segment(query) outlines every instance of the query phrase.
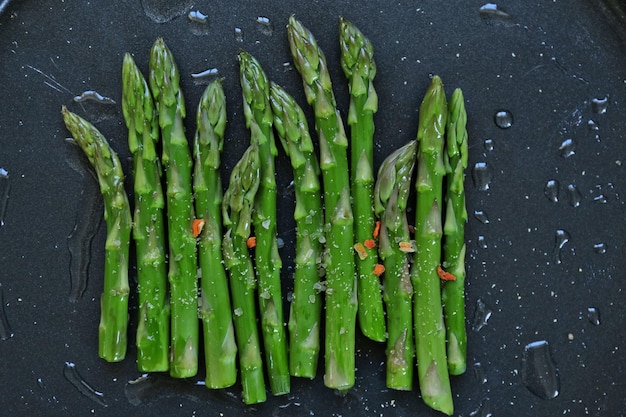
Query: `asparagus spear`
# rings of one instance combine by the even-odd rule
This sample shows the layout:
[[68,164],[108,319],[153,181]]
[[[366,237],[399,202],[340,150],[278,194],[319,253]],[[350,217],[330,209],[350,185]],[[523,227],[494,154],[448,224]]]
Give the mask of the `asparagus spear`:
[[320,164],[323,180],[325,212],[325,221],[328,226],[326,264],[325,368],[324,383],[328,387],[344,391],[354,386],[355,370],[355,332],[357,308],[356,285],[353,248],[353,225],[354,221],[351,206],[347,154],[348,143],[339,111],[337,109],[325,57],[311,32],[291,15],[287,28],[290,47],[295,66],[301,74],[308,103],[313,107],[315,115],[315,123],[320,145]]
[[447,154],[449,161],[449,171],[447,175],[446,202],[446,211],[444,227],[444,242],[443,253],[444,265],[456,280],[447,281],[443,288],[442,297],[447,334],[447,356],[449,373],[453,375],[459,375],[465,372],[466,366],[466,340],[464,294],[465,270],[465,253],[464,230],[467,217],[464,188],[464,176],[468,161],[468,143],[466,127],[467,116],[465,110],[463,94],[460,89],[456,89],[451,96],[449,107],[446,147]]
[[324,272],[320,265],[323,249],[324,223],[319,176],[319,166],[304,112],[294,99],[279,85],[271,83],[270,98],[274,115],[274,124],[284,150],[290,158],[294,174],[294,182],[296,202],[294,217],[296,224],[296,247],[294,287],[289,319],[290,348],[289,356],[291,376],[314,378],[316,374],[320,345],[319,338],[322,301],[320,291],[321,286],[320,279]]
[[387,346],[386,383],[388,388],[400,390],[411,390],[413,382],[414,356],[413,335],[413,289],[410,276],[408,255],[413,249],[410,237],[406,213],[407,202],[409,194],[412,174],[416,161],[417,141],[411,141],[388,156],[383,162],[379,170],[374,191],[374,198],[376,213],[381,221],[379,241],[379,253],[384,263],[385,269],[383,286],[384,290],[384,298],[387,308],[387,323],[388,335]]
[[161,37],[152,46],[150,56],[150,87],[157,105],[163,145],[162,162],[166,170],[168,231],[169,241],[169,268],[168,275],[171,297],[171,356],[170,375],[177,378],[184,378],[196,375],[198,366],[198,340],[199,334],[197,288],[197,265],[196,240],[192,233],[192,224],[195,217],[193,205],[191,180],[192,162],[189,145],[185,136],[183,121],[185,114],[184,98],[179,86],[179,73],[172,54]]
[[128,276],[129,247],[132,224],[130,206],[124,187],[124,176],[119,158],[109,145],[105,137],[89,122],[62,106],[62,115],[66,126],[95,169],[104,202],[104,216],[107,226],[107,236],[105,248],[104,282],[101,300],[101,314],[99,328],[99,356],[109,362],[117,362],[123,360],[126,354],[127,346],[128,302],[129,289]]
[[128,140],[134,163],[134,176],[135,205],[133,231],[136,248],[139,303],[139,321],[136,340],[138,369],[144,372],[161,372],[169,370],[169,307],[167,299],[167,278],[164,223],[164,199],[161,183],[161,165],[155,147],[159,139],[158,118],[147,82],[136,65],[131,55],[127,53],[124,57],[122,71],[122,108],[128,131]]
[[197,128],[193,146],[193,154],[195,159],[193,180],[196,214],[205,226],[199,231],[199,263],[201,271],[201,296],[200,315],[203,325],[205,366],[206,370],[205,384],[210,388],[223,388],[233,385],[237,379],[236,360],[237,348],[235,340],[228,283],[222,255],[222,224],[221,207],[223,194],[220,174],[221,154],[226,124],[226,103],[221,78],[212,82],[205,90],[198,105],[196,117]]
[[260,163],[257,143],[252,143],[232,171],[229,186],[224,196],[223,207],[223,217],[226,230],[223,242],[223,250],[225,265],[229,272],[237,343],[240,349],[239,356],[243,394],[243,399],[246,404],[264,403],[266,397],[263,368],[257,324],[255,298],[256,280],[251,258],[248,253],[247,240],[250,239],[254,200],[260,183]]
[[417,181],[416,180],[417,198],[415,237],[418,250],[415,253],[412,275],[412,281],[415,293],[414,304],[414,319],[419,385],[424,402],[432,408],[450,415],[454,411],[446,359],[445,334],[441,303],[440,281],[437,270],[440,266],[441,256],[442,216],[442,185],[445,172],[443,153],[447,111],[446,97],[441,80],[438,76],[434,76],[423,100],[420,110],[417,139],[419,143]]
[[376,72],[376,65],[373,58],[373,45],[350,21],[340,18],[340,26],[341,66],[349,82],[350,100],[350,107],[347,121],[350,126],[351,146],[350,172],[351,176],[351,189],[355,222],[355,239],[360,249],[356,258],[358,311],[359,326],[363,334],[373,340],[381,342],[386,340],[386,332],[380,281],[374,270],[378,260],[377,248],[365,242],[372,242],[375,223],[373,203],[374,174],[373,163],[373,147],[374,125],[373,116],[378,108],[378,99],[373,83]]
[[277,153],[272,128],[273,118],[269,97],[269,82],[259,62],[247,52],[241,51],[239,55],[240,75],[243,97],[244,113],[247,127],[251,130],[251,143],[256,143],[259,149],[260,169],[260,180],[259,189],[256,196],[253,220],[256,237],[256,244],[254,248],[258,286],[258,292],[263,338],[270,385],[273,395],[280,395],[290,393],[290,380],[287,343],[283,312],[280,275],[282,264],[278,251],[276,224],[276,185],[274,165],[274,159]]

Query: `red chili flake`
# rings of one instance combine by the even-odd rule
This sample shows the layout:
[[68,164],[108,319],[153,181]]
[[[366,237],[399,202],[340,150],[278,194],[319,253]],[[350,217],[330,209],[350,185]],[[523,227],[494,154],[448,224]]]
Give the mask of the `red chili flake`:
[[354,248],[357,254],[361,260],[363,260],[367,258],[368,254],[363,244],[359,242],[354,245]]
[[451,273],[443,270],[441,266],[438,266],[437,269],[437,273],[440,279],[447,281],[455,281],[456,279],[456,277]]
[[256,238],[255,236],[251,236],[246,240],[246,244],[249,249],[254,248],[256,245]]
[[383,274],[385,270],[385,269],[384,265],[380,264],[376,264],[374,268],[373,273],[374,274],[377,276],[379,276]]
[[381,224],[380,220],[375,222],[375,227],[373,233],[373,238],[376,239],[378,238],[380,230]]
[[414,243],[412,242],[408,242],[402,241],[404,242],[399,242],[399,250],[405,253],[412,253],[416,251],[416,248]]
[[195,219],[192,224],[192,232],[194,237],[198,237],[202,231],[204,226],[206,222],[204,219]]
[[372,249],[376,247],[376,243],[374,240],[370,239],[366,239],[364,242],[364,246],[368,249]]

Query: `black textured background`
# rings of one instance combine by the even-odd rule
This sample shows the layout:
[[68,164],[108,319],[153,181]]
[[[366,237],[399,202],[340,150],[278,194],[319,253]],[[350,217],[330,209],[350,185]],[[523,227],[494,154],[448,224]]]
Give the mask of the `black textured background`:
[[[344,114],[348,103],[346,84],[338,62],[337,18],[341,15],[356,24],[374,43],[378,68],[377,166],[389,152],[415,136],[419,104],[432,74],[441,75],[449,95],[456,86],[464,90],[469,119],[470,165],[486,161],[494,174],[488,191],[479,191],[473,183],[470,169],[466,180],[469,213],[467,270],[468,372],[452,380],[458,416],[615,416],[626,415],[624,281],[626,272],[624,202],[626,79],[622,23],[601,2],[588,0],[504,1],[497,5],[511,17],[488,19],[478,13],[485,2],[393,1],[176,1],[182,11],[199,10],[210,20],[200,31],[184,14],[160,24],[146,15],[144,6],[163,6],[167,1],[29,1],[11,2],[0,17],[0,166],[9,173],[10,195],[0,236],[0,279],[3,307],[14,336],[0,342],[0,415],[146,416],[150,415],[203,416],[261,415],[266,416],[426,416],[438,414],[424,407],[418,392],[396,393],[384,388],[384,347],[359,338],[357,385],[343,398],[324,388],[320,376],[313,381],[293,380],[291,396],[270,398],[266,404],[247,408],[239,400],[239,387],[214,393],[192,382],[174,382],[166,377],[149,380],[150,390],[138,392],[127,382],[140,376],[135,366],[132,330],[128,358],[120,364],[108,364],[97,358],[97,328],[105,230],[101,225],[94,239],[87,289],[77,303],[70,302],[68,237],[78,217],[101,216],[96,184],[87,173],[85,159],[69,144],[59,111],[63,104],[97,125],[130,168],[121,106],[121,65],[123,54],[129,50],[145,72],[150,46],[157,37],[164,37],[179,65],[190,116],[205,86],[195,84],[190,74],[217,67],[228,97],[229,123],[224,153],[224,175],[228,175],[249,141],[241,110],[236,53],[244,48],[258,58],[268,75],[305,103],[298,73],[282,64],[290,61],[285,28],[289,14],[295,14],[316,36],[327,56],[338,103]],[[561,380],[558,397],[546,401],[532,394],[521,381],[523,346],[546,339]],[[280,220],[279,233],[286,243],[282,252],[285,283],[289,289],[294,247],[293,198],[288,189],[292,170],[283,154],[277,160]],[[98,402],[80,392],[63,372],[69,361],[89,385],[103,394]],[[494,312],[482,330],[471,330],[478,299]],[[72,101],[85,90],[94,90],[116,101],[117,105]],[[493,115],[502,108],[514,114],[514,126],[504,131],[494,124]],[[559,202],[553,203],[544,196],[543,187],[550,178],[560,181]],[[570,235],[557,264],[554,251],[556,230],[566,230]],[[564,159],[559,148],[570,137],[576,145],[575,154]],[[570,204],[567,187],[574,184],[582,195],[579,207]],[[591,100],[608,97],[607,113],[594,113]],[[272,35],[261,32],[257,17],[268,16],[273,26]],[[586,318],[589,307],[598,308],[601,324],[595,325]],[[472,216],[477,209],[487,212],[490,222],[485,225]],[[593,245],[606,243],[606,254],[597,254]],[[193,117],[186,118],[189,138],[194,130]],[[243,30],[244,42],[235,40],[235,27]],[[491,138],[493,151],[483,146]]]

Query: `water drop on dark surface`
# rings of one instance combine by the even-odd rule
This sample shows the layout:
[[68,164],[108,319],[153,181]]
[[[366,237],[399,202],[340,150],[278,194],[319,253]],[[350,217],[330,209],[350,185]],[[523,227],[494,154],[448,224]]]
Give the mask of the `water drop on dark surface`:
[[111,104],[113,105],[117,103],[112,99],[108,97],[102,95],[96,91],[92,90],[88,90],[75,97],[74,96],[73,101],[78,103],[90,100],[98,103],[105,104]]
[[0,340],[7,340],[14,336],[10,326],[4,307],[4,297],[2,284],[0,284]]
[[558,372],[553,360],[548,342],[544,340],[529,343],[525,346],[522,358],[521,378],[524,384],[530,392],[543,399],[555,399],[559,394],[560,384]]
[[191,76],[193,79],[195,85],[207,85],[211,82],[216,79],[219,74],[219,70],[216,68],[209,68],[209,69],[196,73],[192,73]]
[[587,317],[588,319],[593,325],[598,326],[600,325],[600,314],[598,309],[594,307],[589,307],[587,310]]
[[483,143],[484,147],[486,151],[490,152],[494,150],[494,143],[493,139],[485,139]]
[[141,2],[145,14],[153,21],[157,23],[164,23],[172,20],[177,17],[184,15],[189,11],[194,2],[190,0],[171,1],[165,0],[142,0]]
[[261,33],[267,36],[271,36],[274,32],[274,28],[272,23],[268,17],[263,16],[259,16],[256,20],[259,30]]
[[0,227],[5,224],[5,217],[9,199],[10,187],[11,185],[8,171],[1,167],[0,168]]
[[548,180],[544,188],[544,194],[548,199],[549,200],[554,203],[557,203],[559,199],[559,184],[558,180],[550,179],[552,180]]
[[563,140],[559,148],[561,152],[561,156],[564,158],[568,158],[575,154],[576,146],[574,141],[570,138]]
[[510,128],[513,124],[513,116],[511,112],[507,110],[500,110],[495,113],[494,117],[494,121],[497,126],[502,129],[506,129]]
[[477,162],[474,166],[472,170],[472,177],[475,185],[478,190],[484,191],[489,190],[493,175],[493,172],[490,165],[485,162]]
[[243,42],[244,40],[244,36],[243,29],[239,28],[240,27],[235,27],[234,32],[234,36],[236,41],[239,42]]
[[103,407],[108,407],[103,397],[103,393],[91,387],[79,373],[77,369],[75,364],[71,362],[65,362],[63,370],[63,375],[79,392],[85,396]]
[[606,243],[601,242],[593,245],[594,252],[598,254],[605,254],[607,250],[607,246]]
[[498,7],[498,5],[494,3],[486,3],[479,8],[479,15],[483,21],[489,24],[499,24],[507,26],[513,26],[515,23],[513,17],[502,9]]
[[91,256],[91,245],[102,219],[102,197],[98,188],[90,177],[85,177],[84,181],[85,185],[82,190],[77,209],[76,222],[73,229],[67,238],[67,244],[70,255],[70,293],[69,298],[70,302],[77,302],[82,296],[87,286],[88,280],[88,272]]
[[205,35],[209,35],[209,21],[208,16],[197,10],[191,10],[187,15],[189,22],[189,26],[193,34],[198,36]]
[[595,113],[599,114],[603,114],[607,112],[607,110],[609,103],[608,97],[603,97],[605,98],[595,98],[591,100],[592,111]]
[[478,247],[482,249],[487,249],[488,247],[485,236],[481,235],[479,237],[478,235],[477,243]]
[[579,207],[581,203],[582,198],[581,194],[576,185],[572,184],[567,185],[567,189],[569,197],[569,204],[573,207]]
[[476,302],[476,306],[473,319],[472,330],[477,332],[487,325],[488,321],[490,318],[493,312],[486,304],[481,298],[478,298]]
[[483,224],[488,224],[490,221],[488,216],[485,211],[481,210],[475,210],[474,213],[474,217],[478,220]]
[[557,264],[562,264],[562,259],[561,257],[563,249],[570,239],[570,235],[566,230],[558,229],[555,234],[555,244],[553,252],[554,252],[554,259]]

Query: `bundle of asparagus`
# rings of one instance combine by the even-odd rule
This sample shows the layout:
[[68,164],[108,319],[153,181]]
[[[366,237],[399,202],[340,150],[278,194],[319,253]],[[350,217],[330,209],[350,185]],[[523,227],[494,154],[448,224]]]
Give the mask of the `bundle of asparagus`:
[[[465,263],[464,229],[467,216],[463,183],[468,160],[466,117],[462,90],[454,90],[448,106],[441,79],[434,75],[420,107],[417,139],[390,153],[374,176],[374,116],[379,104],[373,82],[376,72],[372,44],[350,21],[339,19],[341,62],[350,90],[350,147],[336,103],[325,57],[312,33],[292,16],[287,27],[289,46],[315,117],[319,159],[302,109],[288,92],[269,80],[256,58],[244,51],[238,53],[245,122],[251,133],[250,145],[232,171],[227,189],[223,194],[220,172],[226,122],[226,103],[220,79],[207,86],[197,107],[193,153],[184,133],[185,106],[177,66],[163,39],[157,39],[151,49],[149,83],[141,74],[130,54],[124,56],[122,109],[128,129],[128,144],[134,160],[134,222],[123,186],[124,175],[118,158],[96,127],[63,107],[64,122],[96,170],[104,200],[107,229],[104,288],[100,326],[99,355],[108,361],[122,361],[126,352],[128,312],[128,248],[132,228],[136,247],[139,285],[138,368],[146,372],[168,371],[177,379],[196,375],[198,366],[199,317],[203,324],[207,388],[224,388],[236,383],[238,355],[244,403],[253,404],[266,401],[263,349],[271,392],[276,396],[290,392],[290,375],[314,378],[317,370],[323,302],[321,294],[325,287],[324,384],[343,393],[355,384],[355,333],[357,313],[361,332],[370,339],[387,343],[387,387],[410,391],[415,367],[423,400],[434,409],[452,415],[453,406],[449,375],[461,375],[467,367],[464,299]],[[293,215],[297,225],[294,285],[289,321],[289,347],[282,310],[281,258],[278,253],[274,129],[293,168],[296,205]],[[415,237],[411,236],[406,210],[416,165]],[[162,166],[165,172],[166,199],[161,188]],[[159,126],[163,154],[158,158]],[[198,271],[202,282],[198,295]]]

